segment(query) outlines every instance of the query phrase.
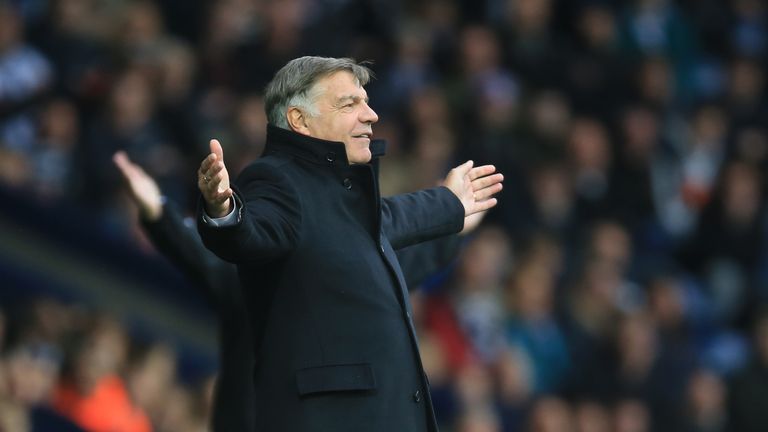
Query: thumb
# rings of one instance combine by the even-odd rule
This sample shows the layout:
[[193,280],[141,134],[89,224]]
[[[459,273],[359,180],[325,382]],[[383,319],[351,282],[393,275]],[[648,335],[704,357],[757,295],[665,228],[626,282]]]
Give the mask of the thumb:
[[217,158],[217,160],[223,161],[223,149],[220,143],[217,139],[211,139],[210,142],[210,148],[211,152],[215,154]]

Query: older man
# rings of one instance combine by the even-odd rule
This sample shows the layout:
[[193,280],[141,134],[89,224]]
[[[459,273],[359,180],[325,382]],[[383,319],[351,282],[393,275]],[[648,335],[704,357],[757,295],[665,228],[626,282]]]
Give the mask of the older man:
[[304,57],[294,60],[278,71],[266,91],[266,111],[270,122],[264,156],[245,169],[238,179],[239,190],[232,190],[219,142],[211,140],[211,154],[200,164],[198,184],[203,196],[198,226],[205,245],[221,257],[237,264],[251,316],[255,348],[258,352],[254,379],[256,429],[260,431],[435,431],[437,427],[421,362],[404,278],[394,250],[460,231],[466,216],[489,209],[497,203],[491,196],[501,189],[502,176],[491,166],[472,168],[472,161],[452,170],[441,187],[381,200],[377,176],[381,142],[371,142],[373,124],[379,119],[370,106],[363,86],[368,82],[370,70],[348,59]]

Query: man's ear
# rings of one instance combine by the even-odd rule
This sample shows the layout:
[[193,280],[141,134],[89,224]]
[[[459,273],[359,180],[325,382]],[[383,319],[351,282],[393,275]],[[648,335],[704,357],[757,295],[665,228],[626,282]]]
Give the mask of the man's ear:
[[290,127],[293,131],[302,134],[306,135],[310,135],[309,130],[307,123],[307,119],[303,111],[297,107],[290,107],[287,112],[287,120]]

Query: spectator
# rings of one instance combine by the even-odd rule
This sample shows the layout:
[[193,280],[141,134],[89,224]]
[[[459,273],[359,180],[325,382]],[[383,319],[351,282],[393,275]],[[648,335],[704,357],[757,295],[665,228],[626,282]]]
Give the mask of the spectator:
[[766,371],[768,371],[768,314],[763,310],[757,317],[753,326],[754,350],[753,358],[747,367],[737,373],[730,382],[728,390],[729,419],[732,430],[751,432],[761,430],[768,420],[768,412],[759,404],[751,403],[756,400],[764,400],[768,386],[766,380]]
[[120,431],[129,432],[152,432],[150,420],[142,409],[136,405],[125,382],[119,373],[124,364],[126,352],[126,337],[120,325],[110,320],[97,320],[91,329],[87,329],[68,356],[65,365],[65,379],[59,384],[54,396],[53,405],[58,412],[70,419],[84,429],[96,432]]
[[691,377],[687,390],[688,407],[687,426],[685,430],[693,432],[715,432],[728,430],[728,421],[726,403],[727,398],[725,382],[718,375],[706,370],[697,370]]
[[33,109],[38,103],[40,98],[50,89],[54,77],[50,61],[37,49],[28,43],[25,38],[23,22],[14,7],[9,2],[1,2],[0,7],[0,117],[0,143],[3,149],[19,154],[24,159],[32,150],[34,139],[34,118]]

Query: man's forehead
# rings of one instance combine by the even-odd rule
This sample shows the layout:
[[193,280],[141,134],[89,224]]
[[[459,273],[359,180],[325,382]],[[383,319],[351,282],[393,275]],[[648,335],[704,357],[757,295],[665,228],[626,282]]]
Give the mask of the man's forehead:
[[364,88],[360,85],[358,80],[351,72],[345,71],[339,71],[325,77],[318,82],[318,85],[328,94],[335,99],[348,98],[355,98],[359,97],[363,98],[367,98],[367,93]]

